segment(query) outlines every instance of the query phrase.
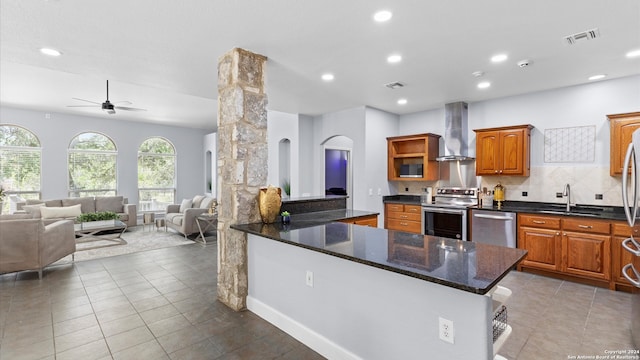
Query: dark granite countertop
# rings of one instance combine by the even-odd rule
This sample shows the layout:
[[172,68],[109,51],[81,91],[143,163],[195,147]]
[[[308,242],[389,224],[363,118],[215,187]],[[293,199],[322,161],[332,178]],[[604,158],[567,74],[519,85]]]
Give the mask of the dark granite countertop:
[[461,290],[478,294],[485,294],[495,286],[526,254],[524,250],[430,236],[426,236],[382,229],[336,222],[320,225],[310,225],[313,220],[298,221],[293,218],[290,225],[256,223],[252,224],[232,225],[231,228],[263,237],[268,241],[273,240],[397,273]]
[[[325,224],[340,220],[353,219],[366,216],[379,215],[378,212],[365,211],[348,209],[338,209],[334,210],[319,211],[307,213],[295,214],[290,214],[291,221],[288,228],[290,230]],[[278,221],[280,221],[280,217],[278,217]]]
[[349,197],[346,195],[326,195],[324,196],[309,197],[287,198],[282,198],[282,203],[285,204],[289,204],[301,202],[305,203],[307,202],[311,202],[324,201],[338,199],[345,199]]
[[581,205],[583,204],[572,205],[570,212],[566,212],[566,204],[562,203],[549,203],[535,202],[513,201],[505,201],[499,210],[495,204],[492,208],[483,208],[476,206],[470,208],[475,209],[505,212],[532,213],[546,215],[573,216],[586,217],[595,219],[612,220],[625,220],[624,207],[591,205]]
[[386,196],[383,196],[383,203],[398,203],[416,205],[421,205],[421,199],[420,195],[390,195]]

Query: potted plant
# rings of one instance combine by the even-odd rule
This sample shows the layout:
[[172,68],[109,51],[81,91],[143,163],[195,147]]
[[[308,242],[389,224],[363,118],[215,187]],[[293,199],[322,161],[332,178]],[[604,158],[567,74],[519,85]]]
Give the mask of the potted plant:
[[285,224],[289,224],[290,222],[290,213],[287,211],[283,211],[282,213],[281,211],[282,223]]
[[83,228],[85,223],[92,222],[91,226],[106,226],[115,224],[115,220],[119,220],[119,216],[116,212],[105,211],[104,212],[84,213],[76,217],[76,221],[82,224]]

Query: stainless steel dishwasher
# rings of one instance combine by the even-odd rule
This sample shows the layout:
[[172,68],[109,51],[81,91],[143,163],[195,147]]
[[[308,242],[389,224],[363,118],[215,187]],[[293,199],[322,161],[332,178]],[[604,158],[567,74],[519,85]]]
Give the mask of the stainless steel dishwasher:
[[485,210],[471,209],[471,226],[472,236],[471,241],[480,243],[484,243],[516,248],[516,213],[512,212],[491,211]]

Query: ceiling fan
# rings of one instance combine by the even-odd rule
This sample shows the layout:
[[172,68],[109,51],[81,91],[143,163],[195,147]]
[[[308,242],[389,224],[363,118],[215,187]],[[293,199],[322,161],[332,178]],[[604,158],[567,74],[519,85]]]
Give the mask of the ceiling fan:
[[77,98],[73,98],[71,99],[87,102],[95,105],[69,105],[66,107],[99,107],[108,114],[114,114],[117,112],[114,110],[139,111],[146,111],[146,109],[137,108],[117,105],[115,104],[123,104],[128,105],[133,103],[126,101],[121,101],[113,103],[109,101],[109,82],[107,79],[106,84],[107,94],[107,98],[105,102],[101,103],[96,102],[88,100]]

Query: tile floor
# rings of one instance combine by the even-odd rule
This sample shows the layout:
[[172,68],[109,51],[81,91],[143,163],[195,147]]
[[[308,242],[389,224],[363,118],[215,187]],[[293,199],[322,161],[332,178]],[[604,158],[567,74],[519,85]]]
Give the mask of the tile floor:
[[[43,280],[39,282],[36,271],[0,275],[0,360],[39,359],[137,359],[323,359],[319,355],[273,326],[249,312],[236,313],[215,300],[217,247],[215,242],[208,245],[194,244],[46,268]],[[630,295],[528,274],[513,272],[502,283],[515,292],[508,304],[509,322],[515,330],[500,353],[509,359],[567,359],[569,355],[601,355],[605,349],[631,349],[629,311]]]

